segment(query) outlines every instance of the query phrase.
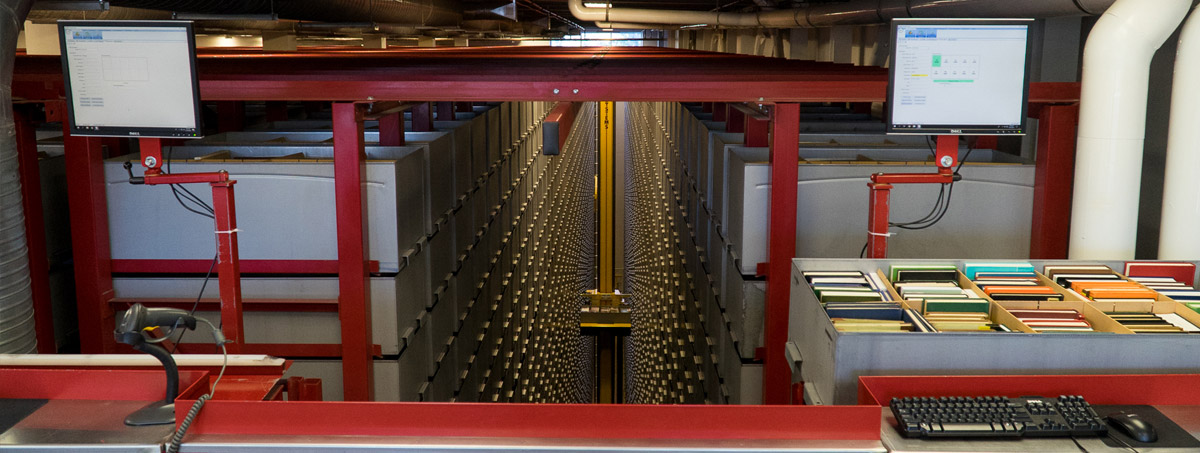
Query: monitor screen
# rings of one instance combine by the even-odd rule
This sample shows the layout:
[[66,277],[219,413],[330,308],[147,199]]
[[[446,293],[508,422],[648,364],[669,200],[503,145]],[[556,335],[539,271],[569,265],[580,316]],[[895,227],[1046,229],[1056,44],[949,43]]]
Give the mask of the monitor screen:
[[70,130],[72,135],[97,136],[196,138],[201,136],[199,93],[195,67],[195,44],[191,22],[112,21],[59,21],[59,27],[64,77],[70,110]]
[[1029,82],[1029,35],[1033,21],[1018,19],[988,20],[960,19],[897,19],[892,22],[890,76],[888,88],[888,134],[930,134],[997,135],[1024,134]]

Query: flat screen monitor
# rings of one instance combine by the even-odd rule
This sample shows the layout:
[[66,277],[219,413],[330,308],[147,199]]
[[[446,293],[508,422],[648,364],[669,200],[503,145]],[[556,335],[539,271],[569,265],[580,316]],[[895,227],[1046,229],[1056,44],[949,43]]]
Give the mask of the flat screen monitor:
[[1024,135],[1029,81],[1030,31],[1034,21],[1023,19],[978,20],[974,19],[895,19],[891,28],[891,60],[888,90],[888,134]]
[[202,135],[198,85],[195,66],[195,40],[191,23],[178,21],[59,21],[59,28],[64,80],[70,108],[70,130],[72,135],[93,136],[196,138]]

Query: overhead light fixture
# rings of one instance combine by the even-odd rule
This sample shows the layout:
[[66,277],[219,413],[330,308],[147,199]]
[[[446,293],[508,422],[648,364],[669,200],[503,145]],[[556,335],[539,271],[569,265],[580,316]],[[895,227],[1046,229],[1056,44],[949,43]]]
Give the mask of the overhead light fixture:
[[612,8],[612,3],[589,2],[584,2],[584,6],[588,8]]
[[694,24],[692,25],[686,25],[678,27],[681,29],[702,28],[710,26],[707,24]]

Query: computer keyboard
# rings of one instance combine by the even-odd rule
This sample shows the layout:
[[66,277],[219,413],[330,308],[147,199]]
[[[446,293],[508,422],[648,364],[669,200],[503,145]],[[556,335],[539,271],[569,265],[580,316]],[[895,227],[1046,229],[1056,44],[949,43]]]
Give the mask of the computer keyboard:
[[917,397],[891,398],[890,406],[899,426],[900,432],[906,437],[938,438],[943,437],[1062,437],[1104,435],[1108,432],[1104,422],[1081,396],[1061,396],[1057,398],[1033,397],[1012,398],[999,396],[982,397]]

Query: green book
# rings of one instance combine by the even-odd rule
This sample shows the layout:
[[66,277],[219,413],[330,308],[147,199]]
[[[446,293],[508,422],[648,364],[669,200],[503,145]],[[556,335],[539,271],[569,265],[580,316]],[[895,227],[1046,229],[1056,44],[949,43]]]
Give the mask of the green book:
[[890,279],[894,282],[903,281],[955,281],[957,277],[957,267],[952,264],[907,264],[903,265],[891,265],[889,272]]
[[990,313],[990,306],[989,301],[982,299],[940,299],[936,300],[925,300],[925,312],[975,312],[987,314]]

